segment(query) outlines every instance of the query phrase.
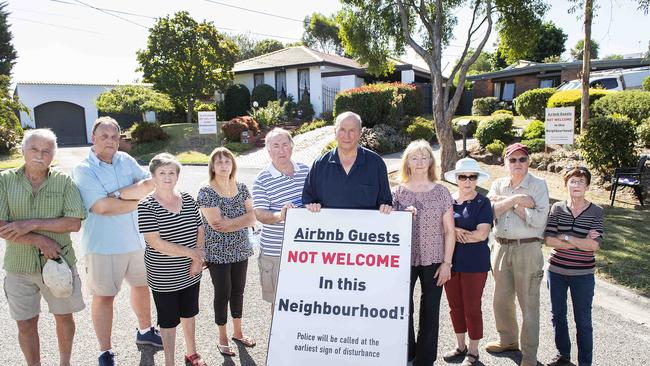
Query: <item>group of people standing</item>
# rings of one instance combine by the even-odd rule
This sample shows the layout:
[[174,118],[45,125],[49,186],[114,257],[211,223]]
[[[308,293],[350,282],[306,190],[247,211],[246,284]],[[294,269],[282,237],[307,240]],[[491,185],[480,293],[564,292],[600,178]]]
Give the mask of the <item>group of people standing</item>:
[[[374,209],[388,215],[393,209],[413,212],[408,360],[415,365],[432,365],[437,357],[440,301],[444,287],[458,346],[443,355],[446,360],[462,359],[462,366],[476,365],[479,358],[479,342],[483,337],[481,298],[490,270],[495,280],[494,309],[499,340],[486,345],[487,352],[522,351],[522,365],[536,365],[539,336],[539,299],[543,270],[542,243],[554,248],[547,267],[558,356],[551,365],[569,364],[571,355],[567,321],[567,288],[571,291],[578,330],[578,364],[591,365],[591,301],[594,291],[594,253],[602,242],[602,209],[584,199],[591,177],[585,168],[572,169],[564,176],[569,197],[550,208],[546,183],[528,173],[528,150],[521,143],[507,147],[504,161],[510,175],[495,180],[487,196],[477,192],[477,184],[489,177],[472,158],[461,159],[444,178],[459,187],[453,195],[438,180],[433,152],[427,141],[413,141],[403,153],[399,184],[391,190],[385,163],[376,153],[359,146],[362,119],[353,112],[338,114],[335,125],[337,147],[316,160],[311,167],[292,160],[293,142],[290,132],[276,127],[266,135],[266,147],[272,162],[256,177],[251,191],[236,179],[237,167],[235,156],[226,148],[216,148],[209,157],[207,180],[195,198],[176,188],[182,167],[171,154],[156,154],[145,171],[127,154],[118,151],[120,128],[115,120],[103,116],[95,122],[92,132],[93,145],[88,157],[73,169],[72,178],[49,167],[56,150],[56,135],[45,129],[28,130],[22,143],[24,166],[0,173],[0,236],[7,241],[4,267],[7,272],[4,285],[11,315],[18,323],[20,346],[28,366],[41,364],[37,329],[41,296],[55,317],[61,365],[69,365],[75,327],[72,314],[85,308],[70,233],[84,227],[80,249],[84,259],[85,285],[92,298],[91,316],[99,345],[98,365],[115,365],[111,339],[114,300],[125,278],[131,287],[131,304],[138,321],[136,343],[164,347],[166,365],[174,365],[176,327],[181,323],[185,340],[185,365],[206,365],[196,349],[194,317],[198,314],[201,273],[208,268],[214,288],[214,315],[218,330],[217,350],[225,356],[234,356],[226,326],[229,309],[233,324],[232,340],[250,348],[256,343],[242,331],[243,300],[249,258],[254,254],[247,229],[261,221],[259,269],[263,300],[275,304],[286,211],[301,206],[316,214],[321,208]],[[50,259],[61,259],[70,266],[72,294],[60,298],[43,283],[42,267]],[[417,337],[414,325],[413,291],[418,278],[422,289]],[[150,297],[154,300],[160,332],[151,324]],[[524,316],[520,335],[516,320],[515,297]],[[491,254],[488,240],[491,231],[495,238]]]

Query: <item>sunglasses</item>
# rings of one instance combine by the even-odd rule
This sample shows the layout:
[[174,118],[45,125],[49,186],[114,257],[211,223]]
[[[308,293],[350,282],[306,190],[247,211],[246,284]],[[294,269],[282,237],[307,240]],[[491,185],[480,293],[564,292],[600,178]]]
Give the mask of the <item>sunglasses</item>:
[[457,179],[460,181],[465,181],[469,179],[471,181],[475,181],[478,179],[478,175],[457,175]]
[[517,162],[524,163],[528,161],[528,157],[526,156],[518,158],[510,158],[508,159],[509,163],[513,164]]

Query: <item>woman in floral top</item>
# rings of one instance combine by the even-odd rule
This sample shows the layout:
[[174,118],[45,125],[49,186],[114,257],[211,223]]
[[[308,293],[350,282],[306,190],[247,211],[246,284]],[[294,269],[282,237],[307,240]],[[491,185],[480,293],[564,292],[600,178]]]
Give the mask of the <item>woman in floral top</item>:
[[[393,208],[397,210],[408,210],[414,213],[411,248],[412,247],[408,358],[416,366],[432,366],[437,357],[440,300],[444,283],[451,278],[451,264],[455,241],[453,211],[452,207],[453,201],[449,190],[436,182],[435,162],[432,150],[428,142],[420,139],[409,144],[402,157],[401,184],[393,190]],[[418,334],[416,342],[413,321],[413,289],[418,278],[420,279],[422,294],[420,302],[420,317]]]
[[248,240],[247,228],[256,224],[252,204],[252,200],[246,185],[235,181],[236,165],[234,156],[227,148],[219,147],[212,152],[209,161],[209,183],[200,189],[197,200],[201,210],[205,232],[205,254],[214,288],[214,302],[215,320],[219,330],[219,339],[218,346],[220,353],[226,356],[234,356],[235,354],[230,347],[226,327],[228,306],[229,304],[233,323],[234,333],[232,339],[248,347],[256,345],[253,340],[243,335],[241,324],[244,288],[245,288],[248,259],[253,253],[252,247]]

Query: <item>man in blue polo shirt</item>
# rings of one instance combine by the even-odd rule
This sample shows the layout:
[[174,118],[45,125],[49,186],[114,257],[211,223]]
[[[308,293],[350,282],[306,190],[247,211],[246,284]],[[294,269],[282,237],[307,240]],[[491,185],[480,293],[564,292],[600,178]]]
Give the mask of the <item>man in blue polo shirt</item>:
[[383,213],[390,213],[392,209],[392,197],[389,185],[386,165],[380,156],[371,150],[359,146],[362,124],[360,116],[352,112],[344,112],[337,116],[335,124],[335,132],[337,147],[326,153],[314,162],[305,183],[302,196],[302,201],[306,208],[313,212],[317,212],[322,208],[373,209],[378,209]]
[[306,165],[294,162],[291,158],[294,144],[290,132],[280,128],[275,128],[266,135],[266,148],[271,159],[271,164],[258,174],[253,184],[252,193],[254,211],[257,219],[263,224],[260,242],[261,252],[258,260],[263,299],[273,305],[276,293],[282,247],[285,217],[287,209],[302,206],[301,198],[303,186],[310,168]]
[[111,339],[113,316],[113,302],[125,278],[131,286],[131,303],[139,324],[139,329],[136,334],[136,343],[162,347],[162,342],[158,330],[151,326],[150,295],[146,280],[146,272],[144,264],[144,240],[138,229],[137,209],[138,201],[152,191],[154,187],[148,172],[137,164],[133,158],[125,153],[117,151],[120,137],[120,128],[117,122],[109,117],[102,117],[97,119],[93,127],[92,138],[93,145],[87,158],[74,168],[72,174],[81,194],[85,207],[89,212],[83,226],[81,250],[85,258],[87,288],[92,296],[92,318],[95,332],[100,346],[99,365],[114,365],[114,356],[111,348]]

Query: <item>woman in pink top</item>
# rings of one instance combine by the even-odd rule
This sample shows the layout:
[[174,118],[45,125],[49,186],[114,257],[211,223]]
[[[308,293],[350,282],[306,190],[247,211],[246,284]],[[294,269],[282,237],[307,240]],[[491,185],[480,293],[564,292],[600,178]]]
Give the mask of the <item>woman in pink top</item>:
[[[412,250],[408,357],[414,366],[432,366],[437,357],[440,300],[444,283],[451,278],[451,266],[455,243],[453,211],[453,200],[447,188],[436,183],[435,162],[432,150],[428,142],[420,139],[409,144],[403,155],[400,175],[402,183],[393,190],[393,208],[397,210],[406,210],[414,212],[411,246]],[[418,278],[420,279],[422,295],[420,301],[419,328],[416,342],[413,321],[413,289]]]

